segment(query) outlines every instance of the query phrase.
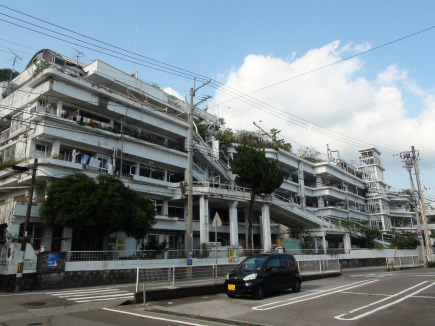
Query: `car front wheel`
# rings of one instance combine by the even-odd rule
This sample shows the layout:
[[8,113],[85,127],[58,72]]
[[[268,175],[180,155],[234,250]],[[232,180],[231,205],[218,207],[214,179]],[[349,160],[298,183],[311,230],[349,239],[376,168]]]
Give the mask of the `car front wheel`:
[[300,292],[301,288],[301,281],[297,279],[296,279],[292,288],[292,291],[296,293],[299,292]]
[[262,300],[264,298],[265,294],[265,289],[263,285],[259,284],[256,289],[255,291],[254,298],[257,300]]
[[227,294],[228,297],[231,298],[236,298],[236,295],[231,294]]

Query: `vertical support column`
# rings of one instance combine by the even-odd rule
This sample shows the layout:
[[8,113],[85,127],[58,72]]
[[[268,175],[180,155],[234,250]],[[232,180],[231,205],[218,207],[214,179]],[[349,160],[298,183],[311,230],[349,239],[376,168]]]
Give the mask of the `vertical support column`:
[[260,223],[262,227],[262,236],[263,248],[265,251],[271,249],[271,241],[270,220],[270,216],[269,205],[266,204],[262,206],[261,210],[262,212],[261,221]]
[[60,117],[62,115],[63,111],[63,101],[59,100],[57,103],[57,106],[56,115]]
[[68,240],[62,240],[61,243],[61,250],[62,252],[67,251],[71,251],[73,229],[71,228],[64,227],[62,231],[62,238],[68,238]]
[[324,235],[322,236],[322,240],[323,250],[325,255],[327,254],[326,241],[326,236]]
[[53,158],[57,158],[59,156],[60,150],[60,140],[56,140],[58,139],[54,140],[52,147],[51,156]]
[[209,218],[208,199],[205,198],[205,196],[200,196],[199,201],[200,221],[200,244],[209,242]]
[[36,144],[33,138],[28,141],[27,148],[27,155],[25,155],[29,158],[34,158],[35,156]]
[[135,171],[135,175],[139,176],[140,170],[140,163],[136,163]]
[[318,199],[318,208],[324,208],[324,201],[322,196],[319,196]]
[[168,214],[168,210],[169,202],[167,200],[163,200],[162,215],[167,216]]
[[229,210],[229,216],[230,228],[229,226],[230,232],[230,246],[234,246],[235,247],[239,245],[238,232],[237,206],[238,202],[237,201],[233,201],[229,203],[228,202]]
[[351,249],[351,241],[349,233],[347,233],[343,236],[343,240],[344,250],[346,254],[349,254]]
[[44,237],[43,235],[44,240],[42,242],[42,246],[43,246],[45,251],[51,251],[52,235],[53,229],[51,228],[46,228],[44,232]]
[[317,255],[318,251],[318,246],[317,237],[314,237],[315,252]]
[[249,216],[249,209],[247,206],[245,209],[244,207],[245,223],[245,238],[246,248],[248,248],[248,244],[250,240],[251,246],[252,249],[253,247],[253,232],[251,235],[251,239],[249,239],[249,224],[248,220]]
[[323,186],[322,179],[320,176],[316,176],[316,188],[321,188]]
[[299,161],[298,164],[298,174],[299,188],[299,192],[302,209],[305,209],[306,205],[305,191],[304,176],[304,163],[301,161]]

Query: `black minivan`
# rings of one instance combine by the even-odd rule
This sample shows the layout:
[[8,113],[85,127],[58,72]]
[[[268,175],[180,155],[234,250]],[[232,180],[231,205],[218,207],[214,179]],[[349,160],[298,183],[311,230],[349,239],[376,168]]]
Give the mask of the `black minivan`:
[[263,299],[266,293],[276,291],[292,288],[293,292],[299,292],[301,288],[301,282],[302,282],[298,268],[297,262],[294,256],[290,254],[280,253],[282,254],[264,254],[248,257],[239,264],[234,271],[227,274],[225,285],[225,292],[231,299],[238,295],[243,296],[251,296],[259,300]]

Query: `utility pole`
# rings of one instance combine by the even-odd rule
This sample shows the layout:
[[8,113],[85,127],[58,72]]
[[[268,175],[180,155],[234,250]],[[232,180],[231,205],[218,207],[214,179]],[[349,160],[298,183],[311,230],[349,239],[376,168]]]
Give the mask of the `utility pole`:
[[[422,230],[419,213],[418,209],[419,205],[417,198],[416,190],[415,189],[412,176],[412,168],[414,165],[414,163],[409,152],[403,152],[405,153],[401,153],[402,162],[404,163],[404,168],[408,171],[410,179],[411,188],[412,196],[414,202],[415,208],[415,213],[417,222],[418,230]],[[423,238],[423,237],[422,233],[420,236],[420,240],[423,251],[424,253],[425,249],[425,246]],[[423,255],[424,261],[425,266],[426,264],[426,257],[427,256]]]
[[[19,257],[16,278],[15,292],[20,292],[25,254],[26,247],[27,241],[27,227],[29,223],[30,218],[33,199],[33,195],[34,191],[36,174],[38,160],[36,157],[34,160],[32,175],[30,191],[29,196],[29,200],[27,208],[26,217],[23,231],[23,235],[21,243],[21,247]],[[29,170],[29,169],[16,166],[12,169],[17,169],[22,171]]]
[[197,88],[195,88],[195,77],[194,83],[194,87],[190,89],[190,97],[189,120],[189,128],[188,151],[188,181],[188,213],[186,229],[186,251],[187,263],[189,264],[190,253],[193,253],[193,231],[192,227],[193,213],[193,110],[195,106],[193,103],[193,99],[197,90],[203,87],[211,82],[211,79],[210,79]]
[[10,78],[9,82],[10,81],[12,80],[12,76],[13,72],[15,70],[14,66],[15,68],[15,64],[17,59],[22,60],[22,58],[20,57],[14,52],[10,49],[9,49],[14,55],[13,67],[10,74]]
[[424,235],[426,244],[427,260],[429,262],[433,262],[433,255],[430,243],[430,239],[428,227],[427,223],[426,210],[424,203],[423,193],[422,191],[419,173],[418,162],[418,152],[417,150],[417,155],[413,145],[412,147],[411,145],[411,149],[413,157],[416,177],[419,195],[421,211],[422,220],[424,229]]

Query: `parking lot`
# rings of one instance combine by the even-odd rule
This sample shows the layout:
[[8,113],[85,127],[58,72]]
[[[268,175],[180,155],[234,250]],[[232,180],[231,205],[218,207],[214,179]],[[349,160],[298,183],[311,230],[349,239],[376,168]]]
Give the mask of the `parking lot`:
[[[435,269],[418,268],[386,273],[384,269],[357,269],[345,271],[341,277],[316,280],[303,283],[301,293],[294,293],[290,290],[268,295],[264,300],[258,301],[248,298],[239,298],[232,299],[223,294],[166,301],[150,308],[168,312],[231,320],[267,325],[410,325],[428,325],[435,324],[435,312],[433,308],[435,303]],[[137,311],[144,308],[136,308]]]

